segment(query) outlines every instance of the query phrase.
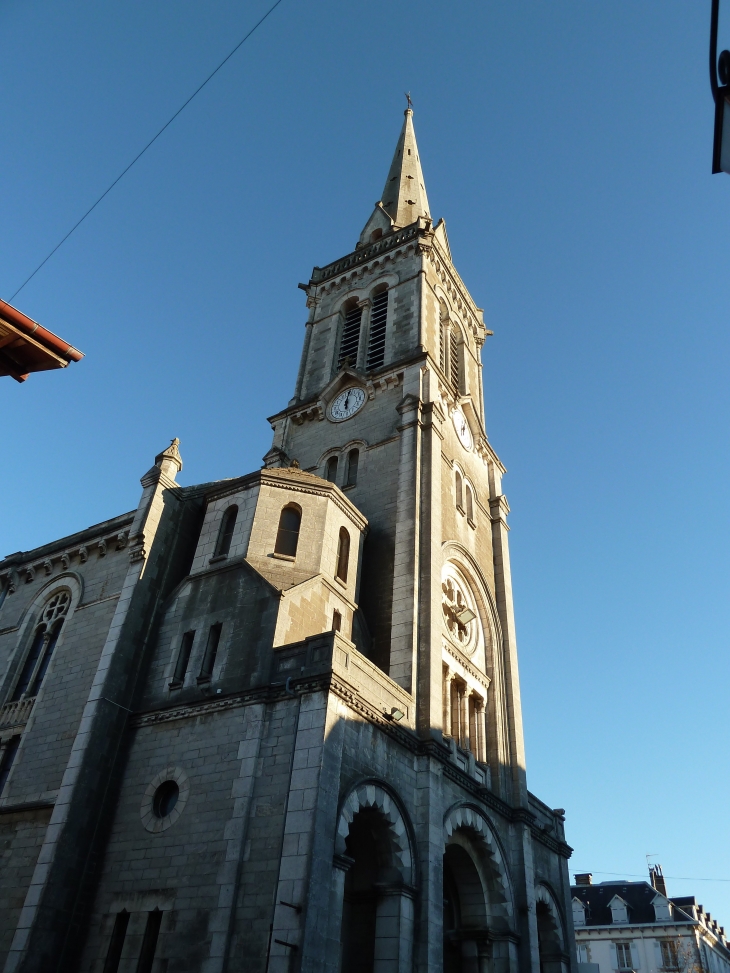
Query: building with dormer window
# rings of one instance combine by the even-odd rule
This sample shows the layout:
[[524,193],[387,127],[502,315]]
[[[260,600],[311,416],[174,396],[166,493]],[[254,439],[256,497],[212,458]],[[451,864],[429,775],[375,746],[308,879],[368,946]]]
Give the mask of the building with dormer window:
[[691,897],[668,897],[661,866],[651,866],[649,882],[622,882],[612,881],[593,884],[591,874],[575,875],[577,885],[571,887],[573,920],[580,973],[720,973],[730,973],[730,951],[724,929]]

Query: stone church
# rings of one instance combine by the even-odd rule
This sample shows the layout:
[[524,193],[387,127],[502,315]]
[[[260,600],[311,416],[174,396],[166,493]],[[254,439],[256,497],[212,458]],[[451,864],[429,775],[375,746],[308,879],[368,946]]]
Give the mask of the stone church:
[[548,807],[527,790],[502,464],[485,434],[481,352],[489,330],[453,264],[445,224],[432,221],[409,107],[382,194],[351,253],[315,270],[304,289],[309,312],[293,397],[270,421],[274,438],[261,470],[191,487],[176,484],[183,462],[175,439],[143,476],[138,508],[0,563],[0,968],[7,973],[224,973],[570,973],[575,965],[563,810]]

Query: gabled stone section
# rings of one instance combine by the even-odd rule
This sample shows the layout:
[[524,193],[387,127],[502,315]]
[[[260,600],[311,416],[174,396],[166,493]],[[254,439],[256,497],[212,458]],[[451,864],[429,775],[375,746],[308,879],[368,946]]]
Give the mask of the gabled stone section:
[[368,244],[373,243],[388,233],[393,229],[394,223],[390,215],[384,209],[381,201],[378,201],[370,218],[366,224],[360,236],[357,246],[358,249]]

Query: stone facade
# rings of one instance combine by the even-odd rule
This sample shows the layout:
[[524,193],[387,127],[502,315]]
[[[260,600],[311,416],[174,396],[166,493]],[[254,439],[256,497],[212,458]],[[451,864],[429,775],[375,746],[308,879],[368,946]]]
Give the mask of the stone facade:
[[175,483],[182,464],[176,439],[144,477],[139,508],[94,528],[0,562],[0,742],[0,911],[0,959],[7,973],[58,970],[110,973],[247,970],[263,973],[458,973],[567,973],[575,968],[563,811],[547,807],[527,791],[502,466],[486,436],[480,355],[489,331],[453,265],[444,223],[432,223],[409,109],[383,194],[351,254],[314,272],[305,288],[309,313],[295,395],[270,421],[274,437],[262,471],[188,488]]

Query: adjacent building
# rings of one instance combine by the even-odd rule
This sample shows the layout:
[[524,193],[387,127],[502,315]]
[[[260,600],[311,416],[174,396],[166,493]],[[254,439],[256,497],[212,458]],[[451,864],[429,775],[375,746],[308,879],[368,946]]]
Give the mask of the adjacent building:
[[730,951],[724,928],[706,912],[693,896],[669,897],[660,865],[650,868],[650,881],[613,881],[593,884],[591,874],[578,874],[572,890],[572,909],[579,965],[585,973],[616,973],[622,971],[640,971],[644,973],[730,973]]
[[179,440],[160,452],[143,478],[138,508],[0,562],[0,741],[0,962],[6,973],[199,973],[518,973],[570,973],[575,964],[563,810],[547,807],[527,787],[502,464],[485,432],[481,353],[489,330],[451,259],[445,223],[433,223],[409,108],[382,195],[350,253],[314,271],[304,288],[309,311],[293,398],[270,421],[274,440],[260,470],[214,482],[181,487]]
[[79,362],[85,355],[5,301],[0,300],[0,377],[8,376],[19,382],[24,382],[32,372],[64,368],[71,362]]

